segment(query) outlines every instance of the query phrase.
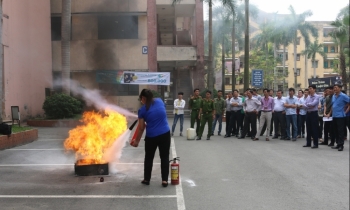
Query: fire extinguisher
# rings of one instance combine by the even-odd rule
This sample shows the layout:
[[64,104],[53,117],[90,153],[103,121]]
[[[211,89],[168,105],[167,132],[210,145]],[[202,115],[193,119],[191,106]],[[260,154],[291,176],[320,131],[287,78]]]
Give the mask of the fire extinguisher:
[[173,162],[170,167],[171,167],[171,184],[174,185],[178,185],[179,183],[180,178],[179,171],[179,164],[180,163],[176,162],[180,160],[179,157],[178,157],[174,158],[175,159],[169,161],[169,162]]

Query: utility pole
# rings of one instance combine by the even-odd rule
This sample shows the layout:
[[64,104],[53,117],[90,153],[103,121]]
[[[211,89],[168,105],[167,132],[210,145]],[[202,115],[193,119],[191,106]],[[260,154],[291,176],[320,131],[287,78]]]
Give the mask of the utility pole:
[[[4,59],[3,53],[2,36],[2,21],[0,21],[0,44],[1,42],[0,51],[0,123],[1,123],[3,119],[2,120],[3,110],[3,57]],[[0,17],[3,18],[2,3],[4,1],[0,0]]]
[[225,40],[223,35],[222,42],[222,85],[221,89],[223,92],[224,95],[225,93],[225,46],[224,48]]
[[245,0],[245,18],[246,22],[245,31],[245,45],[244,62],[244,92],[248,87],[249,89],[249,0]]

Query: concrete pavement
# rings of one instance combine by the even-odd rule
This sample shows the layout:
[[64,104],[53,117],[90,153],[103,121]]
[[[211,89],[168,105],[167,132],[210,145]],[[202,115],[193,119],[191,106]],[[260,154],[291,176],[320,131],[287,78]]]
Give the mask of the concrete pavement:
[[[262,141],[251,141],[250,139],[224,138],[220,136],[213,136],[210,141],[204,140],[199,141],[191,140],[179,136],[179,121],[178,121],[171,150],[171,157],[176,154],[180,159],[181,186],[174,187],[170,185],[166,188],[161,187],[160,169],[158,151],[155,157],[151,185],[147,186],[139,184],[143,177],[144,145],[142,141],[138,148],[127,146],[124,150],[118,169],[118,173],[105,176],[105,182],[99,182],[99,176],[83,177],[74,176],[74,155],[65,153],[63,149],[63,141],[68,135],[68,128],[39,128],[39,140],[33,143],[7,150],[0,151],[0,173],[2,178],[0,182],[0,199],[1,209],[186,209],[320,209],[349,209],[349,148],[347,140],[343,152],[333,150],[326,146],[321,146],[317,149],[303,148],[306,140],[300,139],[295,142],[278,140]],[[185,119],[184,130],[189,127],[189,119]],[[170,127],[173,119],[169,119]]]

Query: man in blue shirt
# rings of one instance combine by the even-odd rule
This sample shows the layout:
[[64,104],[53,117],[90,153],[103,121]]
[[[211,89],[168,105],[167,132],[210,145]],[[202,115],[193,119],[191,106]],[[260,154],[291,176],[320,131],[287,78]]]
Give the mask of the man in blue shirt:
[[[284,105],[284,106],[286,109],[286,136],[285,140],[291,140],[291,136],[293,141],[296,141],[297,135],[297,115],[296,108],[298,103],[297,99],[294,95],[295,93],[295,89],[293,88],[289,88],[289,97],[286,97],[286,101]],[[290,124],[292,124],[292,137],[290,134]]]
[[333,121],[332,125],[335,132],[336,142],[337,142],[337,146],[331,148],[334,149],[338,149],[338,151],[342,151],[344,147],[344,127],[346,123],[346,116],[344,107],[348,106],[350,104],[350,100],[348,96],[345,94],[341,92],[342,86],[338,84],[334,85],[334,94],[332,98],[332,115]]

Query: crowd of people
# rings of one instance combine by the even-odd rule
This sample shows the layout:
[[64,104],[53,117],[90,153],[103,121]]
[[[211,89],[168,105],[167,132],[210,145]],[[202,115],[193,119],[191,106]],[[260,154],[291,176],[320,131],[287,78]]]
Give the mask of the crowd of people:
[[[258,95],[256,89],[248,89],[243,93],[239,94],[238,90],[227,93],[225,99],[220,89],[216,98],[212,99],[212,95],[211,91],[206,91],[206,95],[203,99],[199,94],[199,89],[195,89],[192,97],[190,98],[188,106],[191,112],[191,129],[196,125],[196,140],[201,140],[206,123],[208,123],[207,141],[214,135],[217,123],[218,124],[217,135],[221,137],[222,131],[222,123],[224,116],[226,120],[226,125],[224,138],[229,138],[233,136],[243,139],[249,137],[254,141],[258,141],[262,136],[267,142],[271,139],[275,139],[296,141],[298,139],[306,137],[306,143],[304,147],[318,148],[319,145],[326,145],[339,151],[344,150],[344,142],[347,138],[347,128],[350,133],[350,96],[346,95],[341,85],[338,84],[325,88],[323,94],[316,93],[316,85],[311,85],[306,89],[297,91],[293,88],[289,88],[287,96],[283,96],[283,91],[279,89],[274,97],[274,89],[263,89],[263,95]],[[180,136],[182,136],[183,128],[183,116],[186,103],[183,97],[183,93],[179,91],[178,98],[174,102],[174,121],[172,126],[171,135],[174,135],[174,133],[178,119],[180,119]]]

